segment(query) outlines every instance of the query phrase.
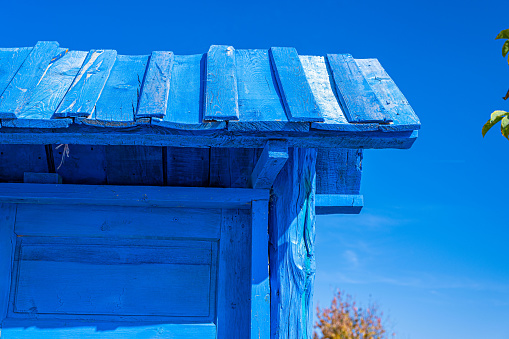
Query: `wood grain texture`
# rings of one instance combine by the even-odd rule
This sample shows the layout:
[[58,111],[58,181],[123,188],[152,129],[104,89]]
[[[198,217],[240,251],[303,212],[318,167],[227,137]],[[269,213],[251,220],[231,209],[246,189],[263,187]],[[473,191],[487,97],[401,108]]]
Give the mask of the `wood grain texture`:
[[289,121],[325,121],[316,102],[306,77],[299,57],[295,48],[272,47],[269,51],[269,54],[273,69],[278,85],[283,104]]
[[221,239],[219,243],[218,283],[217,292],[217,315],[218,339],[243,338],[249,338],[250,334],[251,312],[250,313],[251,281],[250,277],[251,269],[251,262],[250,257],[245,254],[250,252],[251,222],[250,210],[246,211],[238,210],[225,210],[223,212],[223,221],[221,227]]
[[314,128],[327,129],[334,129],[338,125],[344,128],[349,125],[348,121],[340,107],[337,96],[334,92],[337,90],[333,86],[332,76],[329,72],[324,57],[318,56],[299,56],[305,75],[317,104],[320,108],[320,112],[325,121],[321,122],[315,122],[310,125]]
[[174,57],[173,52],[154,51],[152,53],[147,67],[145,79],[144,79],[139,102],[139,106],[136,113],[136,118],[149,117],[157,117],[162,118],[166,114],[170,85],[171,75]]
[[420,129],[420,123],[419,119],[400,90],[381,65],[377,59],[359,59],[355,60],[364,76],[383,106],[393,122],[393,124],[385,127],[393,129],[397,128],[404,129]]
[[52,339],[56,338],[113,339],[161,338],[182,339],[195,338],[212,339],[216,339],[216,326],[213,324],[140,324],[136,326],[130,326],[124,322],[104,324],[90,323],[82,321],[74,321],[56,322],[50,323],[50,327],[33,326],[40,324],[35,320],[25,321],[11,320],[3,324],[2,333],[2,339]]
[[243,148],[211,148],[210,153],[210,175],[209,186],[213,187],[234,188],[250,188],[251,175],[256,164],[260,151],[255,149]]
[[25,60],[12,80],[2,94],[0,98],[0,119],[15,119],[19,113],[23,110],[27,103],[30,102],[31,98],[34,93],[34,89],[44,74],[47,69],[51,59],[58,53],[58,43],[42,41],[37,43]]
[[270,338],[270,294],[268,246],[268,201],[258,200],[252,202],[252,211],[251,215],[252,219],[251,236],[251,323],[251,339],[266,339]]
[[77,75],[87,55],[87,52],[75,51],[70,51],[55,61],[50,63],[43,76],[34,89],[33,94],[17,117],[20,119],[50,119]]
[[315,199],[315,211],[317,215],[344,214],[359,214],[362,209],[364,204],[362,195],[334,194],[316,194]]
[[339,132],[321,131],[314,131],[310,133],[304,133],[280,131],[281,132],[236,133],[223,130],[206,132],[186,131],[139,126],[135,128],[115,128],[107,129],[83,125],[75,125],[65,129],[54,130],[48,129],[12,129],[4,128],[0,129],[0,144],[54,144],[123,145],[164,146],[189,147],[252,148],[263,148],[266,142],[271,139],[280,139],[287,140],[289,147],[326,148],[371,148],[375,149],[386,148],[409,149],[418,137],[418,131],[343,131]]
[[0,48],[0,96],[1,96],[29,54],[32,50],[32,47],[26,47],[24,48]]
[[117,56],[117,52],[113,50],[91,50],[88,54],[72,84],[59,106],[55,112],[53,117],[89,117],[94,111],[95,106],[101,94]]
[[210,152],[210,148],[183,148],[169,147],[165,150],[167,153],[166,159],[167,163],[167,168],[166,172],[167,178],[167,185],[170,186],[195,187],[205,187],[209,185],[209,179],[210,165],[209,167]]
[[288,149],[286,141],[274,140],[269,140],[265,146],[258,160],[251,176],[251,184],[253,188],[259,188],[270,189],[281,169],[288,159]]
[[15,269],[17,276],[12,278],[16,288],[10,290],[14,308],[9,312],[9,317],[26,318],[28,314],[39,318],[100,319],[106,316],[124,317],[131,321],[160,321],[178,318],[195,317],[197,321],[204,322],[212,321],[213,309],[216,303],[210,303],[211,298],[215,293],[215,284],[209,284],[216,268],[217,242],[190,240],[165,240],[125,239],[112,241],[108,239],[79,238],[31,237],[18,237],[17,245],[18,249],[15,258]]
[[251,200],[268,200],[268,190],[248,189],[197,188],[191,187],[167,187],[119,186],[66,185],[32,184],[0,183],[0,203],[9,203],[88,205],[123,206],[158,207],[178,207],[183,208],[187,207],[200,208],[226,208],[251,209]]
[[[90,237],[111,239],[116,238],[137,238],[154,239],[191,238],[216,241],[220,238],[221,209],[181,208],[133,207],[90,205],[74,205],[71,209],[68,205],[54,204],[50,205],[30,204],[18,204],[19,213],[16,222],[16,234],[26,236]],[[55,222],[55,220],[65,220],[65,222]]]
[[222,121],[229,120],[239,120],[238,94],[237,90],[236,67],[235,49],[231,46],[217,45],[212,45],[207,53],[206,74],[206,86],[205,105],[204,120]]
[[117,55],[116,61],[111,70],[110,74],[98,101],[97,101],[93,119],[104,122],[115,122],[134,121],[135,119],[139,96],[148,60],[148,56],[133,56]]
[[70,184],[103,185],[107,183],[106,174],[106,146],[100,145],[80,145],[70,144],[68,146],[69,152],[68,156],[64,154],[64,147],[55,148],[57,145],[53,146],[53,156],[55,160],[56,171],[62,178],[64,184]]
[[207,122],[203,121],[203,114],[204,96],[206,77],[205,71],[206,55],[203,54],[182,56],[176,55],[174,59],[170,83],[170,87],[168,103],[166,113],[163,119],[152,118],[152,124],[169,128],[180,130],[197,130],[224,129],[227,123],[221,121]]
[[316,151],[312,149],[296,149],[289,149],[289,159],[278,176],[272,190],[269,213],[269,243],[271,302],[271,338],[311,339],[313,313],[312,300],[315,269],[314,244],[315,234],[315,171]]
[[17,119],[1,120],[1,127],[20,128],[48,129],[63,128],[67,128],[74,121],[70,118],[62,118],[58,119]]
[[361,182],[363,153],[362,149],[357,150],[341,149],[317,149],[316,172],[316,190],[317,194],[359,194]]
[[17,182],[22,183],[24,174],[25,172],[48,173],[48,165],[46,159],[46,154],[44,145],[8,145],[0,144],[0,182]]
[[0,331],[1,329],[1,324],[7,314],[9,298],[9,293],[11,285],[12,267],[13,263],[16,239],[14,232],[14,227],[16,215],[16,204],[4,204],[0,203]]
[[271,69],[268,50],[235,50],[236,64],[236,69],[239,103],[239,121],[229,121],[228,128],[230,131],[289,130],[296,130],[305,131],[310,128],[308,123],[288,122],[277,88],[277,81]]
[[110,185],[163,185],[163,176],[162,153],[161,147],[131,146],[106,146],[105,152],[106,166],[106,171],[107,183]]
[[376,122],[387,123],[392,120],[381,104],[353,58],[350,54],[328,54],[327,59],[334,81],[339,101],[341,104],[342,109],[350,123],[369,123]]

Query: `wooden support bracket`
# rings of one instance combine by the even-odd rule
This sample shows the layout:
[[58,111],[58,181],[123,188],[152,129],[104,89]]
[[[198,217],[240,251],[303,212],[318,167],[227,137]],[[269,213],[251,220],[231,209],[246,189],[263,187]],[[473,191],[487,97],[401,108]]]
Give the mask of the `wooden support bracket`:
[[317,215],[340,214],[359,214],[363,206],[363,195],[337,194],[316,194],[315,199],[315,211]]
[[251,180],[252,188],[263,189],[268,189],[271,187],[280,171],[288,159],[288,149],[287,142],[282,140],[268,140],[260,157],[252,173]]

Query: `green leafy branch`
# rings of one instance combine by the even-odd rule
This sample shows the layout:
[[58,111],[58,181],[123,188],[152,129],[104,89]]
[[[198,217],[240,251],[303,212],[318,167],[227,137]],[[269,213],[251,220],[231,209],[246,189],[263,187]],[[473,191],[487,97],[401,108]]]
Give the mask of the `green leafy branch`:
[[[497,36],[495,39],[509,39],[509,29],[505,29],[507,30],[502,30]],[[509,40],[506,40],[502,48],[502,54],[504,58],[505,58],[509,51]],[[508,58],[508,65],[509,63],[509,56]]]
[[[498,110],[492,113],[490,118],[484,125],[482,129],[482,133],[483,137],[492,127],[500,121],[501,123],[501,132],[503,136],[509,139],[509,112]],[[505,29],[500,32],[495,39],[506,39],[502,47],[502,55],[505,59],[509,52],[509,29]],[[506,100],[509,98],[509,89],[503,99]],[[509,63],[509,55],[507,58]]]
[[509,112],[499,110],[492,112],[490,120],[488,120],[485,124],[482,129],[482,132],[483,138],[487,132],[496,124],[500,121],[501,121],[501,132],[505,137],[509,139]]

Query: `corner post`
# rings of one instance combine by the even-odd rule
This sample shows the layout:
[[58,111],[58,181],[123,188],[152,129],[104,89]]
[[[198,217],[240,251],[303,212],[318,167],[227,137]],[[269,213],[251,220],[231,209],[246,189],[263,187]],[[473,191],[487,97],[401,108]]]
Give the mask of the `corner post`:
[[273,186],[270,203],[269,226],[270,287],[271,291],[271,339],[310,339],[312,335],[312,300],[314,284],[315,270],[314,244],[315,238],[315,179],[316,149],[289,149],[289,156],[288,160],[276,179]]

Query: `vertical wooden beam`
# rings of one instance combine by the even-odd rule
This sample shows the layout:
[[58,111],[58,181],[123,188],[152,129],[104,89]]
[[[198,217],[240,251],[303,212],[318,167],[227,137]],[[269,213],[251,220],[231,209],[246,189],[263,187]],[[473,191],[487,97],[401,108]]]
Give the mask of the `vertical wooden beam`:
[[270,335],[270,296],[269,273],[268,250],[268,201],[262,200],[252,202],[251,257],[251,339],[260,339],[264,338],[268,339]]
[[315,270],[314,246],[315,234],[315,173],[316,151],[312,149],[296,149],[289,149],[289,159],[278,176],[273,186],[270,204],[269,221],[269,240],[271,307],[271,339],[306,339],[311,338],[312,330],[312,300]]
[[55,164],[53,152],[53,145],[51,144],[46,144],[45,146],[46,158],[48,166],[48,173],[55,173]]
[[260,157],[258,160],[251,176],[251,183],[253,188],[268,189],[270,188],[282,168],[288,159],[288,149],[286,141],[278,140],[269,140],[266,144]]
[[16,238],[14,232],[14,228],[16,209],[16,204],[4,204],[0,203],[0,325],[6,316],[8,308],[9,296],[11,282],[12,268]]
[[251,229],[250,210],[223,209],[221,229],[221,235],[219,243],[219,252],[217,290],[217,321],[216,321],[218,332],[217,339],[243,338],[249,338],[250,328],[250,288],[251,284],[250,279],[250,258],[247,254],[249,253],[249,242]]

